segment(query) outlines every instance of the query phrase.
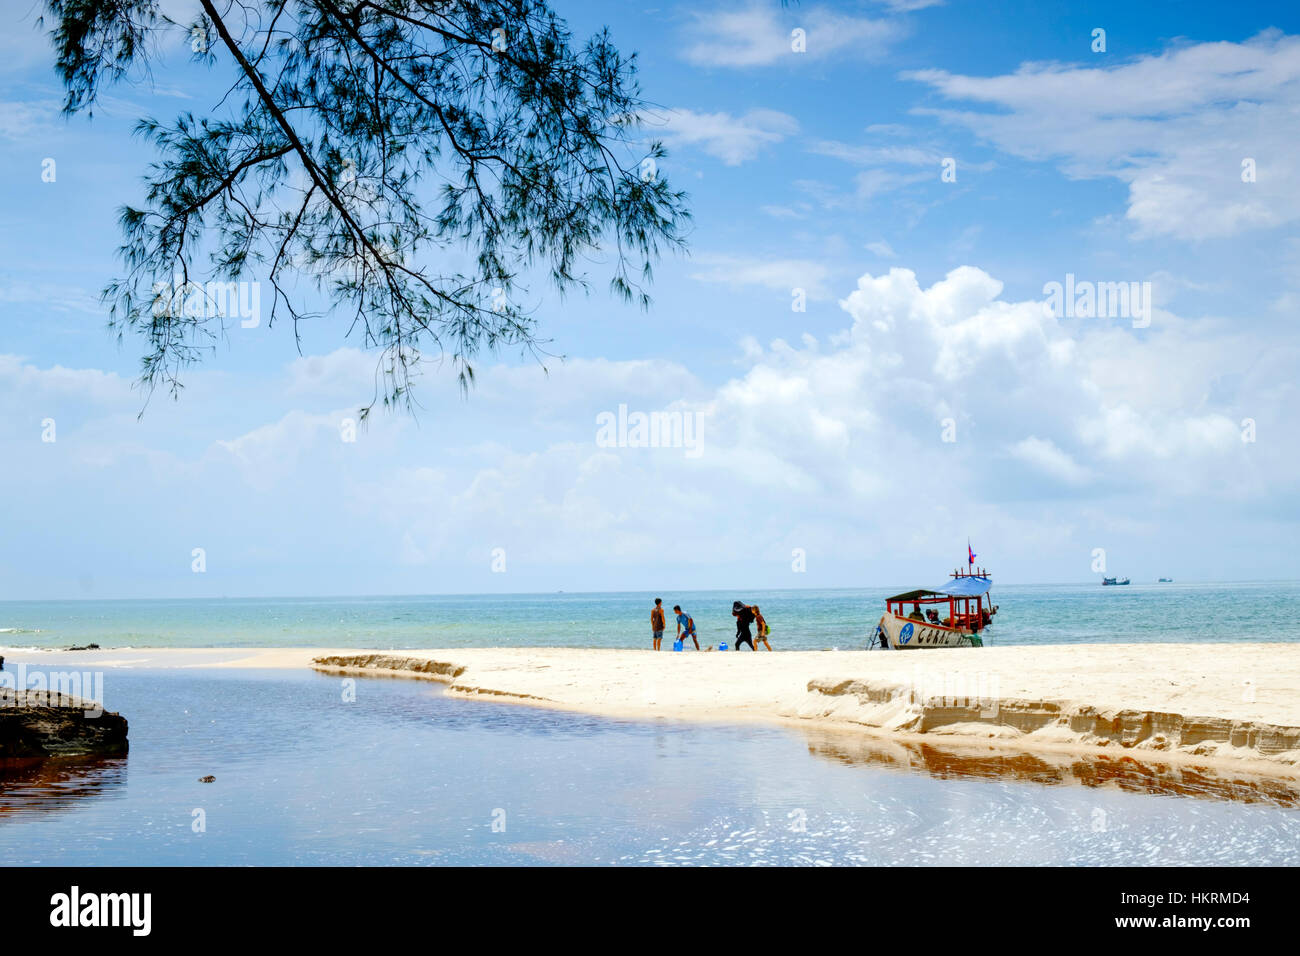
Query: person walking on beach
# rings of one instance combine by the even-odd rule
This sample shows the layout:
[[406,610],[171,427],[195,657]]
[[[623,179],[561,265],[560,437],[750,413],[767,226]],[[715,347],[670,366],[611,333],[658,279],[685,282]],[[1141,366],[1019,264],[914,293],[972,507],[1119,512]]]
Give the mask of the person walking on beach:
[[662,605],[662,598],[655,598],[655,605],[651,613],[651,618],[653,641],[653,649],[658,652],[661,648],[661,644],[665,627],[665,615]]
[[755,621],[757,629],[756,640],[762,642],[770,653],[773,650],[768,642],[768,636],[770,629],[761,613],[758,605],[753,605],[751,608],[755,616]]
[[732,615],[737,618],[736,627],[736,635],[735,650],[739,650],[742,643],[748,644],[752,651],[756,651],[751,633],[750,628],[755,619],[753,609],[739,601],[734,601]]
[[676,615],[677,629],[677,639],[683,641],[688,636],[693,640],[696,651],[700,650],[700,645],[697,637],[694,623],[692,618],[683,612],[680,605],[674,605],[673,609]]

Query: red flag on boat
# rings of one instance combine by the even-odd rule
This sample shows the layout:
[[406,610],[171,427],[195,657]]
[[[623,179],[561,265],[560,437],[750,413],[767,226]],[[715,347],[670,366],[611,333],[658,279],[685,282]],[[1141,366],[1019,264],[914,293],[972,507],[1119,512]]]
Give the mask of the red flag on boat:
[[968,538],[968,565],[973,565],[974,560],[977,556],[975,552],[971,549],[970,543]]

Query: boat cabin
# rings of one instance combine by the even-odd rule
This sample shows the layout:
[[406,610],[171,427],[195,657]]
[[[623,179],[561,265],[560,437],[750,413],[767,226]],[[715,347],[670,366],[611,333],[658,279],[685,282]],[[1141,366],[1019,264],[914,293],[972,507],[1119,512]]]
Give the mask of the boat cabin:
[[990,625],[997,609],[990,599],[991,577],[983,568],[966,571],[955,570],[951,579],[938,589],[918,589],[886,598],[886,611],[878,625],[876,634],[884,647],[895,649],[909,649],[917,647],[983,646],[979,634]]

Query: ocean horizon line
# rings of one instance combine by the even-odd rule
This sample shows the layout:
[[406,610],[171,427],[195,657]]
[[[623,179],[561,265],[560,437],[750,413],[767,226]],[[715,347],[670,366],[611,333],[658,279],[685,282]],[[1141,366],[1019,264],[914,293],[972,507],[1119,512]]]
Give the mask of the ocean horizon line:
[[[811,593],[901,589],[906,590],[916,586],[896,582],[891,584],[840,585],[819,587],[740,586],[645,589],[502,591],[462,592],[402,592],[358,594],[247,594],[243,595],[118,597],[60,597],[0,598],[0,605],[37,603],[198,602],[298,601],[346,601],[413,600],[436,598],[532,598],[558,595],[606,597],[614,595],[642,595],[661,596],[672,593],[704,594],[726,592],[790,592]],[[1284,584],[1300,583],[1298,578],[1201,579],[1145,580],[1132,581],[1133,586],[1164,584],[1210,586]],[[1052,581],[998,581],[995,576],[994,587],[1031,588],[1100,586],[1100,580]]]

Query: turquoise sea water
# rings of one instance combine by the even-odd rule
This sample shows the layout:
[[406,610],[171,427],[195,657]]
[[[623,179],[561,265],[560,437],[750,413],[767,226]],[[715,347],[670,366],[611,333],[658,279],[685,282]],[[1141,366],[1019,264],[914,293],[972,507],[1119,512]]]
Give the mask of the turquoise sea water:
[[[934,864],[1239,865],[1300,863],[1300,790],[1285,782],[1123,760],[911,745],[818,728],[699,725],[677,720],[628,721],[453,698],[427,682],[358,678],[352,700],[341,679],[313,672],[109,669],[107,702],[130,720],[131,752],[126,758],[0,761],[0,865],[63,864]],[[309,645],[373,647],[502,646],[649,647],[650,593],[385,598],[32,602],[0,602],[0,646],[171,647]],[[1001,609],[993,642],[1300,640],[1300,583],[995,587]],[[683,603],[706,639],[730,637],[732,599],[758,602],[772,622],[774,648],[860,647],[892,589],[662,594],[667,604]]]
[[[909,589],[908,584],[890,588],[824,590],[649,592],[392,597],[0,602],[0,646],[63,647],[93,643],[106,647],[314,646],[385,648],[500,646],[650,647],[649,613],[656,595],[669,607],[678,602],[694,617],[701,636],[716,644],[735,635],[729,606],[736,599],[759,604],[772,627],[771,644],[777,650],[863,647],[881,614],[885,596]],[[1037,644],[1071,642],[1300,641],[1300,582],[1248,582],[1244,583],[1138,584],[1122,587],[1082,584],[993,587],[1000,612],[987,638],[994,644]]]

